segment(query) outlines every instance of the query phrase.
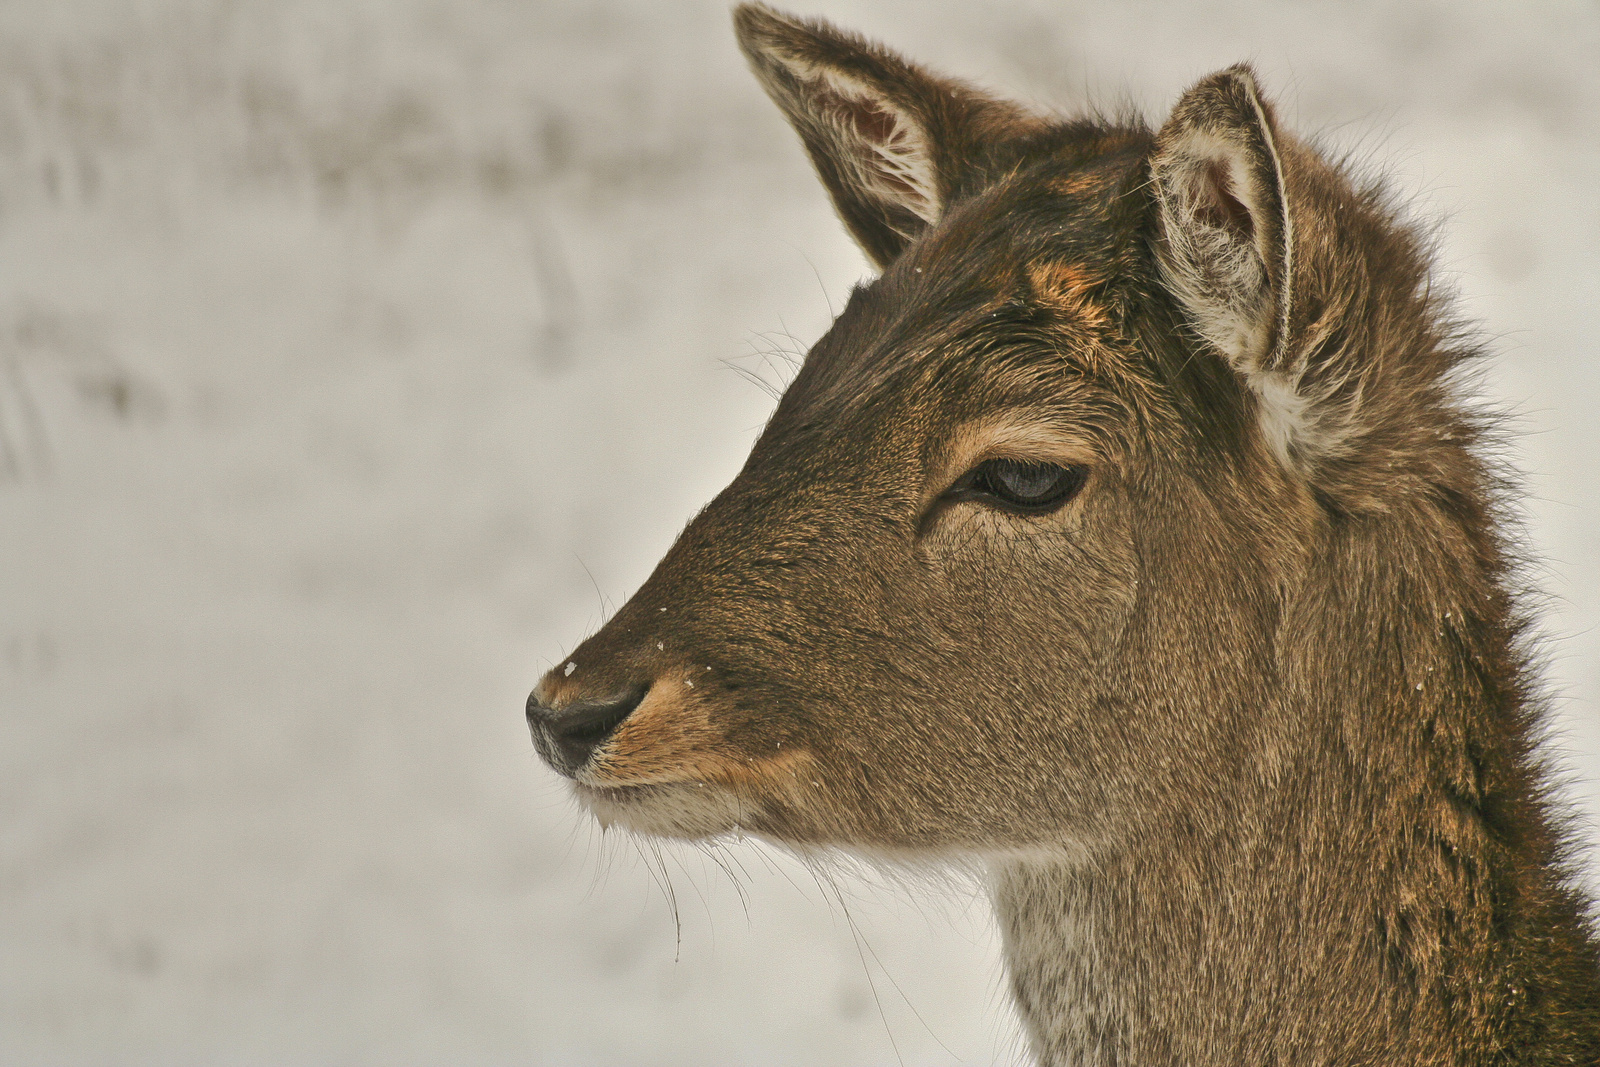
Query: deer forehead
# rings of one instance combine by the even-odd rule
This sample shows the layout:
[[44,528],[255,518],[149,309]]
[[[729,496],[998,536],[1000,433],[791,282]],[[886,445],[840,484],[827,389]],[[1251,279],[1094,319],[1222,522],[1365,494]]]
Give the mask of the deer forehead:
[[1119,409],[1113,382],[1088,369],[1106,361],[1090,344],[1048,345],[1035,338],[1011,339],[1002,328],[991,335],[948,337],[944,342],[895,353],[870,367],[841,372],[831,382],[826,374],[798,378],[752,455],[752,467],[788,479],[807,470],[839,492],[852,490],[850,471],[890,470],[898,480],[914,483],[919,475],[928,482],[922,493],[935,492],[969,467],[988,459],[1009,459],[1088,466],[1104,458],[1114,431],[1106,415]]
[[[857,290],[826,336],[812,349],[773,421],[804,426],[896,411],[911,412],[930,434],[944,434],[979,409],[1050,405],[1094,381],[1107,388],[1136,368],[1130,365],[1119,327],[1128,264],[1107,250],[1120,242],[1107,228],[1103,206],[1075,204],[1054,189],[1057,177],[1047,176],[1026,184],[1013,183],[958,205],[883,276]],[[1098,177],[1090,186],[1103,193],[1107,183]]]

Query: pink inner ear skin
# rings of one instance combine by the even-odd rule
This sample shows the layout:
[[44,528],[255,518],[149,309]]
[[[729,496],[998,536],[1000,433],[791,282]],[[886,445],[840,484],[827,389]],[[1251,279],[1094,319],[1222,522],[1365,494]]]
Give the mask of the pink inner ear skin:
[[891,140],[896,128],[894,116],[867,100],[838,96],[838,105],[852,125],[863,137],[876,143],[885,144]]
[[1253,239],[1254,233],[1253,221],[1245,204],[1233,194],[1233,184],[1226,161],[1212,160],[1205,167],[1205,178],[1196,208],[1196,215],[1202,221],[1210,225],[1235,232],[1243,240]]

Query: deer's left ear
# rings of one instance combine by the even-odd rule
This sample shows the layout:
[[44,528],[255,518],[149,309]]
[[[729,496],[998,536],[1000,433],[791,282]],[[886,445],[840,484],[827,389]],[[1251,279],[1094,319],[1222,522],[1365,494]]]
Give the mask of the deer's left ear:
[[1193,328],[1260,392],[1287,340],[1295,249],[1276,128],[1271,109],[1260,97],[1252,70],[1242,64],[1209,76],[1185,93],[1159,132],[1151,166],[1159,223],[1157,259],[1166,284],[1185,310]]
[[869,258],[884,269],[911,241],[940,219],[951,200],[977,179],[985,153],[997,141],[1039,128],[1041,123],[1018,106],[991,98],[963,83],[934,76],[888,50],[818,20],[801,20],[753,2],[737,6],[734,15],[737,38],[760,82],[797,130],[843,221]]

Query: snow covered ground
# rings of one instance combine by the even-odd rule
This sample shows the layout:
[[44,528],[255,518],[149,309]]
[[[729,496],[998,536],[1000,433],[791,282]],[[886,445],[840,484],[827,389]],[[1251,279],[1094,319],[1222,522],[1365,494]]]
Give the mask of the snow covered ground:
[[[812,873],[764,847],[648,851],[598,834],[531,754],[521,708],[532,682],[642,580],[683,522],[735,472],[772,401],[735,368],[778,382],[864,271],[787,129],[740,64],[722,2],[82,2],[7,0],[0,21],[0,1062],[31,1064],[236,1063],[935,1064],[996,1062],[1017,1051],[983,901],[958,888],[913,890]],[[1600,9],[1584,3],[1239,4],[814,0],[806,5],[944,69],[1062,108],[1131,99],[1155,119],[1196,76],[1249,57],[1293,124],[1385,167],[1442,230],[1442,275],[1496,342],[1488,393],[1518,413],[1519,442],[1571,799],[1600,840],[1600,361],[1594,343],[1600,286]]]

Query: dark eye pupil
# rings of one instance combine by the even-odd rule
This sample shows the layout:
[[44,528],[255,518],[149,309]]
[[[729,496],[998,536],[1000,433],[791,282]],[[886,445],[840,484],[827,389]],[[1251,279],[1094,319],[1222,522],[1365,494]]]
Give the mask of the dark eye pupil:
[[1023,500],[1035,500],[1047,497],[1055,486],[1062,472],[1061,468],[1040,464],[1024,464],[1012,461],[998,461],[985,473],[993,488],[1007,496]]
[[971,482],[973,489],[996,498],[1005,503],[1022,508],[1039,509],[1062,503],[1081,486],[1083,478],[1082,468],[1001,459],[988,461],[977,468]]

